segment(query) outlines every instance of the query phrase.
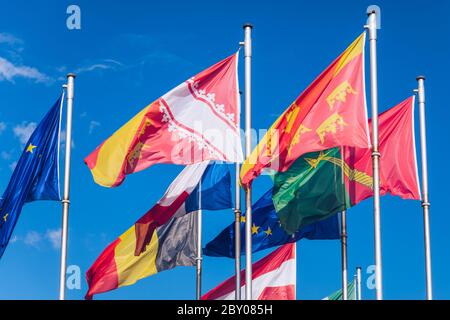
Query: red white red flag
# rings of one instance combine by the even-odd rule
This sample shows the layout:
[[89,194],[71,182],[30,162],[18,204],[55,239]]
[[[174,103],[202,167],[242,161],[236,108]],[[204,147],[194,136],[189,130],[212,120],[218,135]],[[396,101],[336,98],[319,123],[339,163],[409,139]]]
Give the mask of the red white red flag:
[[[264,258],[253,264],[252,271],[252,298],[259,300],[296,300],[296,243],[290,243],[280,247]],[[235,300],[235,275],[222,283],[218,286],[202,296],[202,300]],[[241,292],[245,292],[245,269],[241,273]]]

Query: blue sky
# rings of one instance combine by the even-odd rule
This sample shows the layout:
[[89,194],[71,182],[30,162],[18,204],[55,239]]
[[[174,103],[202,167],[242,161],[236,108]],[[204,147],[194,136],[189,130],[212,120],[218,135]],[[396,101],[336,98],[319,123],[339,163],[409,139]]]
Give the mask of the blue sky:
[[[247,21],[254,23],[253,44],[253,126],[257,129],[267,128],[313,79],[362,32],[369,1],[142,1],[130,0],[125,3],[100,1],[0,1],[0,159],[0,193],[6,186],[12,173],[11,168],[20,155],[24,139],[57,98],[67,72],[77,72],[75,88],[72,177],[68,265],[78,265],[82,272],[82,290],[67,290],[67,298],[80,300],[86,291],[85,272],[104,248],[155,203],[182,167],[171,165],[157,165],[127,178],[126,183],[116,189],[106,189],[95,184],[83,160],[94,148],[143,107],[186,79],[235,51],[243,37],[242,24]],[[448,94],[447,82],[450,22],[447,16],[450,6],[446,1],[380,1],[376,2],[382,9],[382,28],[379,32],[379,104],[381,112],[405,99],[415,87],[417,74],[426,74],[430,198],[431,202],[431,237],[435,299],[450,299],[449,263],[450,218],[447,214],[447,182],[450,176],[443,160],[450,156],[447,148],[449,109],[446,105]],[[13,239],[0,262],[0,299],[55,299],[58,295],[59,269],[58,231],[61,225],[61,205],[53,202],[36,202],[25,206],[14,233]],[[386,196],[381,200],[384,290],[385,299],[421,299],[425,297],[425,288],[422,211],[419,203]],[[340,288],[340,241],[300,241],[298,248],[298,299],[320,299]],[[195,295],[195,268],[184,267],[152,276],[134,285],[98,296],[99,299],[193,299]],[[348,211],[349,253],[350,275],[356,266],[363,266],[363,281],[367,280],[366,268],[373,264],[373,224],[372,201],[367,200]],[[208,257],[204,259],[204,290],[209,290],[234,272],[234,260]],[[229,211],[204,213],[204,244],[233,220],[233,212]],[[75,3],[81,7],[81,30],[67,30],[66,25],[66,7]],[[268,177],[262,177],[255,183],[254,200],[263,194],[269,186]],[[363,285],[363,298],[373,299],[375,292]],[[255,260],[265,255],[266,251],[255,255]],[[240,68],[240,82],[244,78]]]

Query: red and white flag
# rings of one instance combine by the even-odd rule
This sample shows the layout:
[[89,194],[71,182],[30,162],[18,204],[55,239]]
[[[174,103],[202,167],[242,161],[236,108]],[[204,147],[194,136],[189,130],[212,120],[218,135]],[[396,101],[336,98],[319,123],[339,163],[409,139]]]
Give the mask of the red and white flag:
[[[280,247],[267,256],[252,265],[252,298],[259,300],[296,300],[296,243],[290,243]],[[202,296],[202,300],[235,300],[235,275],[222,283],[218,286]],[[241,292],[245,292],[245,269],[241,273]]]
[[146,107],[94,150],[85,160],[96,182],[102,186],[111,187],[120,185],[128,174],[137,172],[157,163],[167,163],[187,165],[209,160],[221,160],[229,162],[239,162],[243,161],[240,133],[240,102],[237,73],[238,55],[237,53],[221,61],[184,82],[161,97]]

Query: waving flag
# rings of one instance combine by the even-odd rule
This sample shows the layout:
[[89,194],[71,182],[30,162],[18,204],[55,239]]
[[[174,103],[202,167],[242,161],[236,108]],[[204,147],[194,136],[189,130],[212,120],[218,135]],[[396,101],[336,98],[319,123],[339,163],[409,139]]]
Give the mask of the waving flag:
[[[296,231],[294,234],[290,235],[282,228],[273,203],[272,196],[273,189],[269,189],[252,207],[252,220],[253,224],[252,233],[252,252],[254,252],[281,245],[298,241],[304,238],[312,240],[327,240],[340,239],[340,224],[337,214],[328,218],[306,226]],[[234,258],[235,249],[235,232],[233,223],[222,231],[219,235],[207,244],[203,250],[204,255],[220,257],[221,256]],[[244,254],[245,242],[245,216],[241,216],[241,253]]]
[[93,175],[95,182],[103,186],[112,187],[120,185],[128,174],[137,172],[157,163],[169,163],[186,165],[201,162],[207,160],[222,160],[230,162],[242,162],[242,153],[240,135],[240,104],[237,74],[238,53],[236,53],[205,70],[181,84],[158,99],[145,108],[92,152],[85,160]]
[[[381,195],[390,194],[405,199],[420,200],[420,192],[416,154],[414,128],[414,106],[415,98],[412,96],[390,109],[379,115],[379,148],[381,156],[380,163],[380,191]],[[344,156],[347,162],[355,169],[360,172],[365,172],[372,176],[371,149],[349,148],[344,148]],[[372,188],[360,183],[352,183],[346,178],[346,183],[348,192],[351,202],[355,204],[373,195]],[[369,122],[370,131],[372,129],[371,120]]]
[[3,195],[0,199],[0,258],[5,250],[21,212],[22,208],[25,203],[39,200],[60,200],[59,179],[59,141],[61,114],[63,96],[61,96],[39,124],[29,139],[21,156],[15,168],[9,183]]
[[[282,246],[271,253],[262,259],[253,264],[252,269],[252,296],[260,300],[296,300],[296,254],[295,243],[290,243]],[[235,277],[233,276],[222,283],[218,286],[202,296],[202,300],[235,300]],[[245,269],[241,273],[241,292],[245,292]]]
[[306,153],[324,150],[338,146],[347,146],[367,148],[369,143],[364,77],[364,55],[365,33],[363,33],[303,92],[275,122],[249,157],[244,162],[241,169],[241,183],[245,186],[249,186],[254,178],[258,176],[265,167],[277,171],[284,172],[301,156]]
[[[358,148],[342,147],[308,154],[300,158],[285,172],[277,172],[274,176],[273,200],[277,214],[284,229],[290,234],[307,225],[326,218],[345,208],[348,208],[373,195],[373,187],[371,150],[367,148]],[[412,97],[379,115],[379,147],[381,155],[380,168],[380,194],[390,193],[405,199],[420,199],[419,185],[415,149],[413,117],[414,113],[414,98]]]
[[[198,196],[202,191],[202,198],[201,208],[205,210],[218,210],[231,208],[230,174],[227,165],[209,164],[204,162],[186,167],[173,182],[162,199],[130,228],[104,250],[88,271],[86,275],[89,288],[86,298],[91,299],[96,294],[133,284],[139,280],[159,272],[179,266],[194,266],[197,247],[196,237],[197,233],[195,212],[199,209]],[[199,181],[203,182],[199,188]]]
[[[347,296],[348,300],[357,300],[356,297],[356,282],[357,281],[353,280],[347,285]],[[343,300],[343,296],[342,289],[339,289],[339,290],[324,298],[321,300]]]

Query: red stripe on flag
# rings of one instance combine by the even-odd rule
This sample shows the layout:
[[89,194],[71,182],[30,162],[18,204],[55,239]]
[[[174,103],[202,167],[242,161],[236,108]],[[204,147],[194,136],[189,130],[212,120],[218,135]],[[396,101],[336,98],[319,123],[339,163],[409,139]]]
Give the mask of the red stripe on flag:
[[86,300],[91,300],[94,294],[96,294],[112,290],[118,288],[118,277],[116,264],[115,259],[115,249],[120,242],[120,238],[118,238],[106,248],[86,273],[86,278],[89,288],[89,289],[85,297]]

